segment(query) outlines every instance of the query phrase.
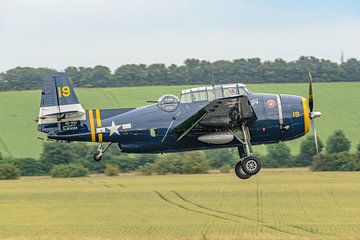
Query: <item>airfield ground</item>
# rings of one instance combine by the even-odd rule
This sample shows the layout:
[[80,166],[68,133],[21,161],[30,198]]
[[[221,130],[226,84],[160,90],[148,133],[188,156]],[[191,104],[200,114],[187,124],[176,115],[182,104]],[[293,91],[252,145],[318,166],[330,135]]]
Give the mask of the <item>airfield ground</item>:
[[125,175],[117,177],[93,176],[87,178],[67,179],[52,179],[48,177],[27,177],[13,181],[0,181],[0,239],[92,239],[96,240],[117,239],[263,239],[360,239],[360,173],[356,172],[331,173],[327,172],[316,173],[303,169],[265,169],[258,175],[246,181],[237,179],[232,173],[226,174],[148,176]]
[[[0,92],[0,152],[6,156],[38,158],[42,150],[42,141],[36,139],[38,137],[45,137],[45,135],[37,132],[37,124],[34,120],[38,115],[39,104],[40,100],[40,90],[33,91]],[[314,91],[315,109],[322,112],[323,116],[316,120],[317,127],[319,135],[323,141],[336,129],[343,129],[346,135],[352,142],[352,151],[354,151],[356,146],[360,141],[360,115],[359,111],[360,93],[360,82],[352,83],[318,83],[314,84]],[[78,97],[84,108],[103,108],[136,107],[146,105],[146,100],[155,100],[163,94],[170,93],[179,95],[181,90],[191,86],[155,86],[153,87],[136,87],[114,88],[90,89],[76,89]],[[283,93],[307,96],[308,85],[305,83],[301,84],[259,84],[247,85],[253,92],[274,93]],[[299,139],[288,143],[295,155],[298,151],[300,142],[304,139]],[[255,147],[255,152],[266,153],[266,147],[264,146]]]

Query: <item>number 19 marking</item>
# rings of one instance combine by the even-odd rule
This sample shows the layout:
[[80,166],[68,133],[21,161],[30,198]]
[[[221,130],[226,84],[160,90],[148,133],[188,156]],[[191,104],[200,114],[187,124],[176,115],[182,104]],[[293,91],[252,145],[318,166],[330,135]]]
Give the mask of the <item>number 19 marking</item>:
[[70,96],[70,92],[71,94],[69,86],[64,86],[62,87],[58,87],[58,96],[61,97],[66,97]]
[[298,111],[294,111],[296,112],[292,112],[292,116],[295,118],[301,117],[300,116],[300,112]]

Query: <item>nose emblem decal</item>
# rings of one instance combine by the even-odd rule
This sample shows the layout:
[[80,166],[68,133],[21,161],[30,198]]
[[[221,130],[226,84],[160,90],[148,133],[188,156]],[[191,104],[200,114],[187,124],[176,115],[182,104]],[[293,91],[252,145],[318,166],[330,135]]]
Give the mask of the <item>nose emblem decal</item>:
[[276,101],[272,99],[270,99],[266,101],[266,107],[271,108],[272,109],[276,107],[277,105]]

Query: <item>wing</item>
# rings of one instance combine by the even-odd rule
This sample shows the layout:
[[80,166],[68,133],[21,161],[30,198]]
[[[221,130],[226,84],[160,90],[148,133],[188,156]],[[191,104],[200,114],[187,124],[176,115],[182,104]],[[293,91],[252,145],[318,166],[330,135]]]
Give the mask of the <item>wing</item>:
[[213,101],[180,124],[173,130],[180,136],[176,139],[178,141],[188,134],[195,126],[199,126],[207,128],[227,128],[227,129],[239,127],[242,123],[246,124],[255,120],[256,120],[256,115],[249,101],[247,96],[243,95],[241,96],[237,96],[219,99]]

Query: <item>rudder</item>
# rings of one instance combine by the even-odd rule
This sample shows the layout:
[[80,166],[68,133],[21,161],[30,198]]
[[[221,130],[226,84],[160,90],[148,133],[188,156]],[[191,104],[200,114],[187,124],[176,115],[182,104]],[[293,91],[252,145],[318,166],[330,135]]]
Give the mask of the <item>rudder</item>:
[[71,85],[68,76],[64,73],[58,72],[47,75],[43,78],[40,108],[38,121],[39,131],[46,132],[50,132],[56,130],[62,130],[62,123],[74,121],[86,120],[86,116],[85,111],[79,102],[73,89]]

